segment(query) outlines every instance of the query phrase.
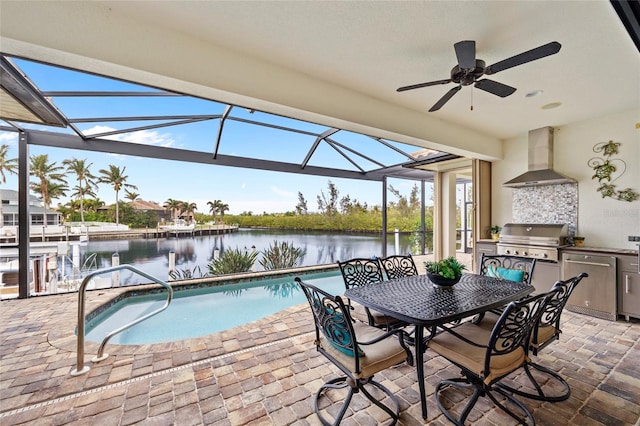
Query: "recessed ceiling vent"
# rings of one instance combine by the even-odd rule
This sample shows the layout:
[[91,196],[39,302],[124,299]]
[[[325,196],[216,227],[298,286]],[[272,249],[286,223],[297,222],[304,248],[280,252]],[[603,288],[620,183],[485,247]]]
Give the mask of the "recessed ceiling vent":
[[525,173],[503,184],[503,186],[516,188],[532,186],[552,185],[578,182],[553,170],[553,127],[545,127],[534,130],[530,130],[528,134],[528,171]]

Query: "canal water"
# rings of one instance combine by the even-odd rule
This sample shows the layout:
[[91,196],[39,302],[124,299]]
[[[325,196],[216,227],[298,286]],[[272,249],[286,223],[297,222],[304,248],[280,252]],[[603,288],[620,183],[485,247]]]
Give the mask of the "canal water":
[[[247,229],[241,228],[237,232],[221,235],[152,239],[106,240],[91,240],[80,248],[80,264],[95,253],[95,267],[100,268],[112,266],[112,257],[117,252],[120,264],[130,264],[161,279],[168,279],[169,263],[169,252],[175,253],[175,266],[177,271],[193,271],[199,268],[199,272],[195,272],[194,277],[199,277],[201,272],[208,273],[208,265],[216,255],[221,255],[225,250],[234,249],[263,251],[276,242],[286,242],[307,252],[298,266],[308,266],[334,263],[339,260],[345,260],[356,257],[382,256],[382,236],[377,234],[310,232]],[[400,234],[398,240],[398,254],[417,253],[412,247],[415,239],[413,235]],[[120,285],[136,284],[143,279],[128,271],[121,271],[120,276]],[[390,233],[386,241],[388,255],[397,253],[395,235]],[[254,271],[263,270],[257,261]]]

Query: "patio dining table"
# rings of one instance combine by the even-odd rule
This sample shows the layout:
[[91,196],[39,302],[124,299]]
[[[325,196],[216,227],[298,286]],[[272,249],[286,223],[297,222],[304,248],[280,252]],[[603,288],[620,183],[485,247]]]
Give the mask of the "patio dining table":
[[[535,288],[530,285],[474,274],[463,274],[459,282],[451,287],[438,287],[431,282],[426,275],[406,277],[369,285],[351,288],[344,293],[346,297],[364,306],[415,326],[414,342],[417,376],[420,392],[422,413],[423,419],[427,420],[427,408],[425,390],[423,360],[428,341],[435,333],[438,326],[473,316],[504,305],[511,301],[517,300],[534,292]],[[430,331],[425,337],[425,330]]]

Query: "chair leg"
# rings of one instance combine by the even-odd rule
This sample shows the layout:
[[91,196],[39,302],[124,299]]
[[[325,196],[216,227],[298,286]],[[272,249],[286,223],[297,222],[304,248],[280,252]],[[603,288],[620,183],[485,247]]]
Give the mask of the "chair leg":
[[[388,414],[392,419],[390,425],[395,425],[399,418],[399,404],[396,397],[390,390],[380,383],[369,378],[366,382],[359,382],[358,387],[367,398],[374,404],[380,408]],[[368,390],[364,387],[367,383],[377,388],[381,391],[387,395],[393,404],[393,409],[375,398],[374,396],[370,394]]]
[[[563,401],[569,398],[571,391],[568,383],[557,373],[539,364],[533,363],[528,363],[523,366],[529,380],[535,388],[536,394],[527,392],[514,388],[502,383],[496,385],[517,395],[536,400],[548,402],[554,402]],[[550,395],[546,394],[531,372],[529,366],[545,374],[552,381],[563,387],[563,391],[555,395]]]
[[[456,378],[445,380],[437,384],[435,389],[436,401],[438,407],[446,418],[458,426],[464,426],[466,419],[477,402],[480,396],[487,396],[492,400],[495,405],[523,425],[535,425],[535,421],[532,415],[525,406],[511,395],[498,388],[487,388],[482,382],[471,382],[470,379],[466,378]],[[465,388],[474,388],[474,393],[463,409],[458,419],[447,409],[443,405],[440,398],[440,392],[446,386]],[[520,416],[500,402],[492,393],[497,392],[517,407],[524,416]]]
[[[323,425],[328,426],[339,425],[350,403],[354,392],[354,388],[348,384],[348,377],[339,377],[329,381],[322,385],[316,394],[314,402],[314,410]],[[318,403],[320,398],[325,391],[331,389],[342,389],[345,388],[349,388],[348,394],[344,401],[340,410],[333,423],[326,419],[322,414],[319,408],[319,404]]]
[[[353,381],[350,377],[340,377],[331,380],[322,385],[316,394],[314,405],[314,409],[322,424],[326,426],[334,426],[340,424],[348,408],[354,393],[358,393],[361,391],[364,396],[385,412],[391,417],[391,423],[387,426],[392,426],[396,424],[399,419],[399,404],[397,399],[390,390],[380,383],[375,381],[371,378]],[[319,408],[319,400],[325,391],[332,389],[343,389],[348,388],[347,396],[341,404],[341,407],[333,422],[324,417]],[[377,388],[389,397],[394,406],[390,407],[377,400],[365,387],[365,385],[370,385]]]
[[488,391],[487,394],[494,403],[497,406],[516,420],[523,425],[531,425],[535,426],[535,421],[532,414],[523,404],[510,394],[506,392],[500,388],[493,388],[493,390],[501,395],[515,405],[526,417],[519,416],[496,399],[492,391]]
[[[459,426],[463,426],[468,415],[475,405],[477,401],[483,392],[483,390],[475,384],[471,383],[467,378],[453,378],[451,379],[445,380],[438,383],[435,388],[436,403],[443,415],[453,423]],[[440,391],[446,386],[465,388],[473,388],[474,392],[470,400],[464,408],[459,418],[456,418],[450,411],[445,408],[440,399]]]

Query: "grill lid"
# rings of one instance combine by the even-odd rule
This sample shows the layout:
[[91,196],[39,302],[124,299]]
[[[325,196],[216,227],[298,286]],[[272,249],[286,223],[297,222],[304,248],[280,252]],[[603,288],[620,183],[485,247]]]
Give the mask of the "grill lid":
[[509,223],[504,225],[500,233],[499,243],[534,245],[554,247],[565,245],[568,232],[568,228],[567,224],[525,224]]

